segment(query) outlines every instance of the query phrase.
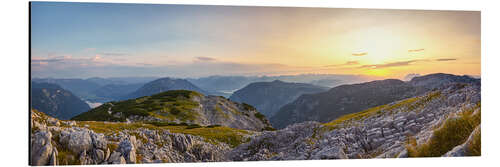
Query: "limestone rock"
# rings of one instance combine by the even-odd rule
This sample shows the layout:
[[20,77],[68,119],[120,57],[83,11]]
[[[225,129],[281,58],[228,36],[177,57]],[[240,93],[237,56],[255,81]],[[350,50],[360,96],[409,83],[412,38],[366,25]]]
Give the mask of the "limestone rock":
[[121,154],[120,152],[113,151],[113,152],[110,156],[108,162],[112,164],[126,164],[126,160],[125,159]]
[[40,131],[36,133],[33,136],[31,143],[31,159],[32,165],[38,166],[45,165],[49,164],[51,156],[54,154],[53,149],[51,142],[52,133],[45,131]]
[[106,156],[103,150],[98,149],[96,150],[95,151],[96,159],[99,163],[100,162],[104,161],[106,157],[104,156]]
[[124,156],[122,157],[125,157],[127,163],[136,163],[136,150],[135,146],[136,142],[135,136],[130,136],[129,138],[120,142],[118,150],[122,153],[120,154]]
[[98,149],[104,149],[102,150],[106,149],[107,145],[107,140],[105,138],[103,134],[100,134],[91,132],[90,135],[92,139],[93,148],[94,147]]
[[88,131],[84,130],[80,131],[75,131],[69,134],[69,138],[67,148],[68,148],[74,153],[80,153],[84,151],[89,151],[92,147],[92,139]]

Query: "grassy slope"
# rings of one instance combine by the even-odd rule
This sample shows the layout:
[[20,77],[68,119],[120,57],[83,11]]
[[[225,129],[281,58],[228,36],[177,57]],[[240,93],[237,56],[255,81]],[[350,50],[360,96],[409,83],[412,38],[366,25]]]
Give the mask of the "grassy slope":
[[[108,103],[102,105],[87,112],[74,117],[73,120],[86,121],[124,121],[127,117],[132,115],[143,116],[151,116],[163,119],[170,120],[178,119],[182,121],[192,120],[196,119],[196,113],[191,111],[193,108],[198,107],[199,104],[191,100],[192,97],[197,96],[203,96],[195,91],[179,90],[169,91],[150,96],[140,97],[140,98]],[[121,113],[121,117],[113,117],[117,113]],[[111,107],[112,114],[107,113],[110,106]]]
[[424,107],[425,103],[430,101],[436,98],[440,98],[442,94],[438,91],[432,92],[422,96],[405,99],[393,104],[382,105],[364,110],[360,112],[345,115],[339,118],[327,123],[323,124],[328,129],[333,129],[344,126],[348,126],[355,121],[363,120],[364,119],[377,114],[381,114],[386,113],[393,114],[397,112],[402,112],[415,110],[419,108]]

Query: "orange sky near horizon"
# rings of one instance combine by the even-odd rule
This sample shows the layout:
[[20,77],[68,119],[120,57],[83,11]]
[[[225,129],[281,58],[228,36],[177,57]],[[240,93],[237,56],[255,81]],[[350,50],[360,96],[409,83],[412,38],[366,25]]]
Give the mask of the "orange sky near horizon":
[[[343,16],[352,19],[343,19],[331,21],[314,22],[298,30],[290,30],[286,39],[266,41],[276,50],[269,50],[265,56],[258,56],[254,61],[261,63],[277,62],[315,73],[372,75],[387,78],[401,78],[410,73],[428,74],[437,72],[464,75],[480,75],[480,12],[439,11],[413,11],[409,10],[379,11],[367,11],[364,17],[358,13],[353,16]],[[273,55],[286,55],[282,57]]]

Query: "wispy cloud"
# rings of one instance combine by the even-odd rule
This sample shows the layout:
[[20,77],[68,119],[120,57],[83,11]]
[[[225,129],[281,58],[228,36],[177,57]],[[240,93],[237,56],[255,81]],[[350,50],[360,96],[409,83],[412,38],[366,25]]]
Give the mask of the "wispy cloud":
[[32,58],[31,61],[33,63],[44,63],[57,62],[65,60],[62,58]]
[[345,63],[341,64],[327,65],[323,67],[340,67],[354,65],[358,65],[359,63],[359,61],[348,61]]
[[360,53],[352,53],[352,56],[364,56],[368,54],[367,52],[364,52]]
[[451,58],[443,58],[441,59],[435,59],[435,61],[455,61],[459,59]]
[[147,63],[136,63],[136,65],[143,66],[153,66],[153,64]]
[[387,63],[383,64],[379,64],[363,65],[358,68],[370,68],[374,69],[387,68],[391,67],[406,66],[413,65],[411,64],[418,62],[427,61],[429,60],[421,59],[415,59],[417,60],[402,61]]
[[[72,59],[72,56],[70,55],[66,55],[62,56],[58,56],[42,57],[37,57],[35,56],[31,57],[31,63],[34,64],[39,64],[44,65],[44,64],[60,62],[67,60]],[[50,55],[52,55],[51,53]]]
[[421,49],[411,49],[407,51],[410,53],[417,52],[421,52],[425,50],[424,48],[419,48]]
[[126,56],[131,54],[126,53],[122,53],[108,52],[103,52],[99,53],[100,55],[109,56]]
[[216,61],[216,59],[211,57],[206,57],[200,56],[202,57],[196,57],[195,60],[198,61],[205,61],[203,62],[212,61]]

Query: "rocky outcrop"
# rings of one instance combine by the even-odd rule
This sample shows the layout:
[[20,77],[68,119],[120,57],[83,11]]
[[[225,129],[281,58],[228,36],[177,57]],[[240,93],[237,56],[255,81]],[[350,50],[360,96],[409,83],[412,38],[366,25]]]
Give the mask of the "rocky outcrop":
[[231,148],[225,144],[214,145],[206,142],[201,138],[197,136],[155,131],[143,129],[137,134],[143,139],[147,139],[148,142],[143,142],[137,145],[137,150],[141,157],[141,161],[144,163],[173,162],[203,162],[224,161],[228,161],[223,157]]
[[265,132],[247,143],[241,145],[235,149],[229,154],[229,158],[236,161],[275,160],[300,160],[309,159],[311,155],[311,144],[310,139],[314,137],[316,128],[322,127],[320,123],[314,122],[305,122],[296,124],[279,131],[273,131]]
[[[312,159],[334,159],[357,158],[384,158],[409,157],[406,148],[410,138],[415,139],[418,145],[425,143],[431,138],[435,128],[441,125],[447,118],[471,109],[477,112],[480,99],[480,86],[473,85],[452,84],[443,89],[434,91],[424,95],[395,102],[385,105],[366,110],[362,112],[344,116],[330,123],[322,124],[315,122],[308,122],[291,125],[282,130],[271,132],[265,132],[258,136],[249,143],[240,145],[229,154],[230,159],[238,161],[257,160],[289,160]],[[458,146],[444,156],[464,156],[461,150],[466,146]]]
[[[175,133],[171,133],[167,130],[158,129],[154,130],[145,128],[133,129],[123,129],[110,134],[97,133],[90,129],[94,126],[79,125],[73,121],[58,121],[62,123],[58,124],[47,124],[47,120],[52,118],[36,111],[32,111],[33,128],[31,142],[31,155],[30,157],[32,165],[49,165],[58,164],[62,165],[73,164],[85,165],[90,164],[122,164],[145,163],[180,162],[202,162],[225,161],[229,160],[225,156],[231,149],[229,145],[225,143],[217,143],[209,142],[203,137],[186,134]],[[61,150],[63,154],[60,156],[57,155]],[[71,124],[73,127],[66,127]],[[114,123],[109,123],[110,127]]]
[[57,165],[57,154],[58,154],[57,150],[52,144],[52,135],[50,132],[46,131],[39,131],[35,133],[34,133],[31,138],[31,152],[30,159],[31,165],[39,166],[46,165]]

